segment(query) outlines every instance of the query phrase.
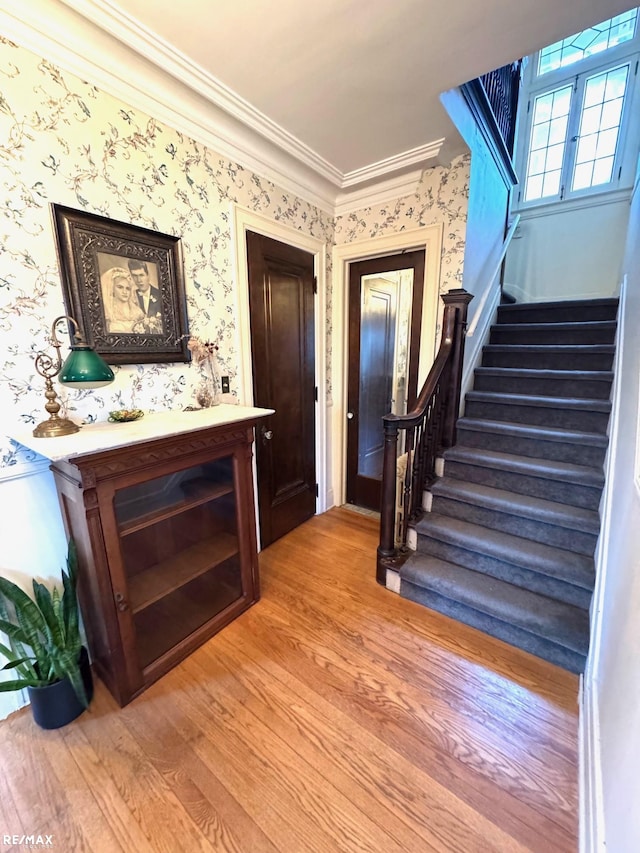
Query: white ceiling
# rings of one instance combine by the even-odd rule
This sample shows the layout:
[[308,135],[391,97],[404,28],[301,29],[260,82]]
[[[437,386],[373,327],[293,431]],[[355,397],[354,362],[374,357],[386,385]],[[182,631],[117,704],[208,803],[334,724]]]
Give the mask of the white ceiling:
[[627,0],[452,0],[306,0],[118,0],[114,3],[103,0],[97,5],[117,9],[166,42],[287,131],[344,175],[425,145],[448,135],[452,129],[437,99],[442,92],[632,6]]
[[440,93],[634,6],[629,0],[364,0],[66,0],[1,0],[0,23],[34,49],[43,50],[61,64],[171,122],[179,114],[182,129],[227,154],[296,190],[312,189],[325,204],[341,189],[359,187],[448,159],[465,148],[439,102]]

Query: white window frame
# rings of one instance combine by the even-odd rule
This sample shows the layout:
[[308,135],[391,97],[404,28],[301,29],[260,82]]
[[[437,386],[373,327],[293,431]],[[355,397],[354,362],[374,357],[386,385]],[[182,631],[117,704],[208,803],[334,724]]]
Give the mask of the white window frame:
[[[539,53],[532,56],[526,64],[520,96],[516,154],[516,170],[521,182],[514,191],[514,210],[523,211],[551,205],[556,209],[560,206],[567,207],[594,196],[621,191],[630,191],[633,185],[640,135],[640,87],[638,80],[640,73],[640,18],[633,39],[556,70],[537,76]],[[630,66],[611,181],[579,190],[571,189],[577,145],[572,139],[578,135],[583,102],[585,81],[592,77],[625,64]],[[565,145],[561,183],[565,193],[524,201],[535,97],[573,83],[572,102]]]

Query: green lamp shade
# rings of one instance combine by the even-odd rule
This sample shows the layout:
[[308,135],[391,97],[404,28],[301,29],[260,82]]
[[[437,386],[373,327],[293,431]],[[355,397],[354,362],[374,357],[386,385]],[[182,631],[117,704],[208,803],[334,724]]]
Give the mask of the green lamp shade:
[[114,380],[114,373],[106,362],[88,346],[76,345],[71,347],[71,352],[65,361],[59,375],[59,383],[72,388],[93,389],[105,386]]

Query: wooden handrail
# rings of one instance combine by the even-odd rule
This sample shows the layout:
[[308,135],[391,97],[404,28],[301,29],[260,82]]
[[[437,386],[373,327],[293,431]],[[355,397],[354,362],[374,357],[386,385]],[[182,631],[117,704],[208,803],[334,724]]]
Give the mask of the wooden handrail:
[[[467,307],[473,296],[459,288],[442,296],[445,305],[439,351],[413,409],[405,415],[389,414],[383,417],[384,431],[384,449],[382,482],[380,540],[378,551],[377,581],[386,584],[386,572],[388,568],[396,569],[406,556],[407,524],[418,517],[422,510],[422,494],[424,489],[435,477],[436,460],[440,452],[455,442],[455,428],[459,407]],[[398,480],[398,440],[400,431],[404,431],[403,454],[407,460],[402,478],[401,511],[398,512],[397,492]]]

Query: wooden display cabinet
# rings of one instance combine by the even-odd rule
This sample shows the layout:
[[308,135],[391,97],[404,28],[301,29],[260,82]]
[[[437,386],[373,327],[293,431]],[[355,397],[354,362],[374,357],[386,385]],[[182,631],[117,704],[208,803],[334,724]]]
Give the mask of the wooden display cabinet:
[[[254,417],[249,421],[215,424],[152,438],[139,436],[132,443],[76,453],[64,459],[54,459],[52,466],[67,534],[76,541],[79,559],[79,599],[94,668],[121,706],[127,703],[182,659],[259,599],[259,586],[251,457]],[[229,407],[238,418],[240,407]],[[265,415],[266,410],[248,410]]]

